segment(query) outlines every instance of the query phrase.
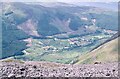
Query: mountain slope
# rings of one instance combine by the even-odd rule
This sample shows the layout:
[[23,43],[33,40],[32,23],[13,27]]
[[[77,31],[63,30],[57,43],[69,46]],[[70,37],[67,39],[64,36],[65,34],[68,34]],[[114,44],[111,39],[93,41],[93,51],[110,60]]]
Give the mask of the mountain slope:
[[2,3],[2,12],[0,12],[1,15],[2,13],[2,52],[3,50],[2,56],[0,59],[2,58],[6,58],[12,56],[22,55],[25,53],[21,52],[28,48],[26,43],[24,40],[29,38],[38,39],[43,38],[47,38],[47,36],[50,36],[54,38],[69,38],[77,36],[94,35],[100,35],[102,34],[104,36],[109,35],[109,36],[113,35],[116,30],[117,32],[117,12],[108,10],[107,9],[105,10],[100,8],[94,7],[80,6],[82,7],[76,6],[70,6],[66,4],[63,4],[67,6],[63,6],[51,7],[47,7],[40,5],[34,4],[14,3]]
[[76,64],[85,63],[89,63],[102,62],[102,63],[107,62],[117,62],[118,60],[118,40],[120,40],[120,37],[119,37],[117,38],[116,38],[102,45],[88,53],[84,55],[80,56]]

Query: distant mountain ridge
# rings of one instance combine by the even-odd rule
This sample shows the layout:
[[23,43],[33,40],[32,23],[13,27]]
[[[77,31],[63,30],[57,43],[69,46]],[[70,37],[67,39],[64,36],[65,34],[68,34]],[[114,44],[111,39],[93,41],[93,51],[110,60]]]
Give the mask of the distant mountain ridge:
[[[61,2],[45,2],[47,3],[43,2],[40,2],[36,3],[26,3],[29,4],[34,4],[32,5],[36,4],[34,5],[38,4],[36,5],[41,5],[45,7],[54,7],[67,6],[71,7],[84,6],[97,7],[99,8],[111,10],[118,11],[118,3],[116,2],[107,2],[109,3],[105,2],[71,2],[67,3]],[[54,4],[54,5],[53,6],[53,4]]]
[[109,3],[101,2],[82,2],[78,3],[73,3],[74,5],[81,6],[91,6],[98,7],[103,9],[107,9],[111,10],[118,11],[118,2],[107,2]]

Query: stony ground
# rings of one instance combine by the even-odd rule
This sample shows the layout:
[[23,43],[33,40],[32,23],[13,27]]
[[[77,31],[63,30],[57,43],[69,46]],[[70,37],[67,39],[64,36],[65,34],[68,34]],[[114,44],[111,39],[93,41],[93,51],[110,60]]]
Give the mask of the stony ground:
[[94,64],[80,65],[75,65],[61,64],[46,62],[27,62],[23,63],[13,62],[0,62],[1,63],[0,66],[0,78],[9,77],[117,77],[118,75],[118,64],[116,63],[98,64]]

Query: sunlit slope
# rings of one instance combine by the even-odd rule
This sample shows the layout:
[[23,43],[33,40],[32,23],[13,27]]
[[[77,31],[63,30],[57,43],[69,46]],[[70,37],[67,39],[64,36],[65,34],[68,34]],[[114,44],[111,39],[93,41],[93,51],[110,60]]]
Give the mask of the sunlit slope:
[[118,40],[120,40],[120,36],[119,38],[117,38],[106,43],[102,45],[90,52],[84,55],[80,56],[77,63],[75,64],[81,64],[86,63],[84,64],[88,63],[92,63],[92,64],[96,62],[102,62],[100,63],[109,62],[114,62],[118,60],[118,48],[119,50],[118,45]]

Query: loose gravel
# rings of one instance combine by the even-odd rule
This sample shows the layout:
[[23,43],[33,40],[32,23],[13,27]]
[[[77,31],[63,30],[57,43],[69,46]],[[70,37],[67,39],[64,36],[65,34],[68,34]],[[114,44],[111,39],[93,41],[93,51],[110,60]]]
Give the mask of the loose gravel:
[[97,64],[91,64],[81,65],[77,65],[61,64],[54,63],[42,62],[27,62],[23,64],[24,63],[12,62],[1,62],[0,67],[0,78],[11,77],[118,77],[118,63],[113,63]]

